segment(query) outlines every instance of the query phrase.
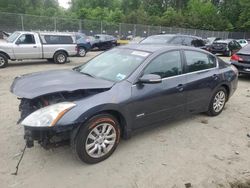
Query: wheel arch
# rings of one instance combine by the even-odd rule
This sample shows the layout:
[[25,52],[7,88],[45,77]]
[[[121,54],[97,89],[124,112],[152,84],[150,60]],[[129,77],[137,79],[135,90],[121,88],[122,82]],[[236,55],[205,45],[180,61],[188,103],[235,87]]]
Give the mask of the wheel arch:
[[78,47],[77,45],[78,49],[83,48],[87,51],[87,47],[84,45],[78,45]]
[[11,59],[9,55],[6,53],[2,51],[0,51],[0,55],[1,54],[5,55],[8,59]]
[[119,123],[120,125],[121,136],[122,138],[126,137],[127,126],[127,122],[123,114],[120,112],[116,110],[105,110],[100,112],[97,114],[102,113],[106,113],[111,115],[115,117]]
[[55,57],[56,53],[60,52],[64,52],[67,56],[68,58],[69,56],[68,52],[64,49],[59,49],[55,51],[53,57]]
[[102,114],[109,114],[115,117],[119,123],[120,125],[121,137],[125,139],[129,138],[130,136],[129,125],[128,121],[130,121],[126,118],[127,116],[117,108],[103,108],[99,110],[94,109],[88,111],[88,112],[81,115],[78,120],[78,130],[81,127],[92,118],[97,115]]
[[230,93],[230,87],[226,84],[225,83],[219,86],[225,88],[227,92],[227,96],[226,101],[230,100],[229,99]]

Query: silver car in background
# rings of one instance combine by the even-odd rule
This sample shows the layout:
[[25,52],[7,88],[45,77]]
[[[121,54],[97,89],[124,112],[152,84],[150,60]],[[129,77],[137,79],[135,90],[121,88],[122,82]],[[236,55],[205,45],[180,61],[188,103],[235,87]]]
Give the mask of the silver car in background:
[[55,63],[62,64],[66,63],[69,56],[75,56],[77,53],[77,47],[75,37],[74,35],[69,33],[49,32],[35,32],[17,31],[8,37],[4,42],[0,43],[0,68],[5,68],[8,64],[8,60],[14,60],[37,59],[46,59],[50,61],[54,61]]

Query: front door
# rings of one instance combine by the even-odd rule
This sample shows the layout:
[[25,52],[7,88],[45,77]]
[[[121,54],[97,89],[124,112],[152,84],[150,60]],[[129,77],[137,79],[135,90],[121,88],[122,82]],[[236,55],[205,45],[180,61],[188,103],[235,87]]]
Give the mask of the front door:
[[17,59],[33,59],[40,58],[41,56],[40,48],[37,45],[35,41],[34,35],[30,34],[24,34],[20,36],[13,48],[13,51],[15,55],[16,60]]
[[162,83],[152,84],[143,84],[139,83],[132,86],[132,101],[130,107],[130,111],[132,118],[134,122],[134,128],[138,128],[162,121],[168,119],[172,117],[177,116],[185,111],[186,96],[185,92],[184,87],[186,80],[185,76],[182,73],[182,65],[180,53],[179,51],[171,51],[160,55],[153,60],[148,65],[143,72],[143,75],[148,74],[155,74],[160,75],[162,79]]

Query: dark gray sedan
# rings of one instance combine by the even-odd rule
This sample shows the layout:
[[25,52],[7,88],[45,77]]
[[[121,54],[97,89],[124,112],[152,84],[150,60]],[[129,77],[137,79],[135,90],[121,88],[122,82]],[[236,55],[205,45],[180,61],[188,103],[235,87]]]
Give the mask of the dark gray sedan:
[[94,58],[87,63],[72,70],[59,70],[42,72],[25,75],[15,78],[10,90],[21,100],[19,109],[21,113],[20,121],[25,130],[25,138],[28,147],[32,147],[35,140],[45,147],[57,146],[66,141],[70,141],[72,147],[78,157],[86,163],[97,163],[107,158],[112,154],[119,143],[120,137],[129,138],[134,131],[185,115],[204,112],[211,116],[215,116],[221,113],[225,104],[236,89],[238,72],[235,67],[225,63],[212,54],[196,48],[181,46],[137,45],[130,45],[112,49]]

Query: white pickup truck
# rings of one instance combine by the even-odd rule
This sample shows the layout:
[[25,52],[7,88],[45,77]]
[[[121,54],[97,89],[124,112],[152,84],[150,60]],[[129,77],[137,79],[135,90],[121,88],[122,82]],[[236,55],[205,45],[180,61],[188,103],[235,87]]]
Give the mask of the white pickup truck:
[[31,32],[17,31],[8,37],[7,40],[0,43],[0,68],[5,68],[8,64],[8,60],[13,60],[36,59],[46,59],[50,61],[54,61],[56,63],[61,64],[66,63],[69,56],[75,56],[77,53],[77,46],[74,34],[65,33],[51,32]]

